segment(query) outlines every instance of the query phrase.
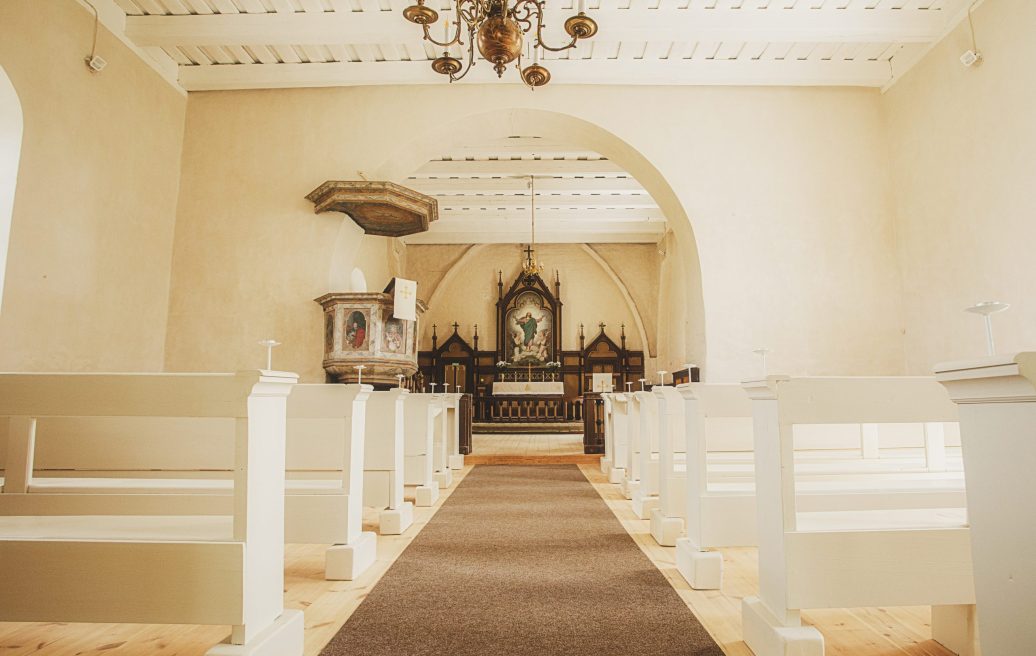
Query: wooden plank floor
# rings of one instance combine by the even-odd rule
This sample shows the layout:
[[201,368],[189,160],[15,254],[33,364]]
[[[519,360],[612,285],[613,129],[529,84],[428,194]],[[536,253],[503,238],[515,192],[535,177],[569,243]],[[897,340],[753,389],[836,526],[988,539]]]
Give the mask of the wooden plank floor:
[[[201,656],[228,633],[226,627],[143,625],[117,625],[0,623],[0,656],[71,656],[101,654],[108,656]],[[323,580],[323,547],[319,545],[289,545],[286,555],[286,607],[305,610],[305,656],[316,656],[386,571],[471,469],[469,464],[433,508],[415,508],[415,525],[405,536],[378,536],[378,562],[356,582],[330,582]],[[648,533],[648,523],[635,517],[628,501],[622,498],[616,486],[608,483],[596,464],[580,467],[643,551],[648,555],[729,656],[747,656],[751,653],[740,639],[740,598],[757,592],[755,549],[724,549],[725,581],[722,591],[694,591],[688,587],[675,568],[675,549],[659,547]],[[824,632],[828,656],[952,656],[930,638],[930,615],[927,608],[819,610],[804,615],[805,620]],[[370,531],[377,516],[372,513],[366,522]]]

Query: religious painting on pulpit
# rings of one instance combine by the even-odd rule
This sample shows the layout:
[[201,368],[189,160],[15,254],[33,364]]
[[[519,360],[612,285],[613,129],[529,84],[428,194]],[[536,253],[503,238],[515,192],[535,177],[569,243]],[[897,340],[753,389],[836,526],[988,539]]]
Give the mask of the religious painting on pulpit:
[[385,321],[382,343],[382,351],[386,353],[399,354],[404,354],[406,350],[406,326],[404,321],[399,319],[392,318]]
[[334,312],[325,312],[325,353],[330,353],[334,351]]
[[370,350],[367,337],[369,317],[366,311],[354,310],[348,316],[344,328],[342,351]]
[[512,364],[523,365],[542,366],[553,359],[553,333],[554,325],[553,314],[550,308],[545,306],[542,296],[534,291],[528,291],[519,295],[505,316],[506,333],[508,340],[505,351]]

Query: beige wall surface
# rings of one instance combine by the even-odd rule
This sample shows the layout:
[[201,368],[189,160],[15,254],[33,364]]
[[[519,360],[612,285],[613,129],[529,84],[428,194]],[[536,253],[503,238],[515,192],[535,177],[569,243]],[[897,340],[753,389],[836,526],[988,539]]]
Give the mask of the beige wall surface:
[[[638,327],[644,325],[647,342],[654,344],[654,333],[647,330],[643,307],[653,310],[657,303],[657,265],[654,245],[636,244],[584,245],[580,244],[544,244],[537,247],[537,258],[545,267],[544,278],[553,281],[555,270],[561,277],[563,349],[577,350],[579,324],[584,323],[587,343],[598,335],[600,322],[607,324],[606,333],[619,343],[620,326],[625,323],[628,348],[643,350],[644,339]],[[437,324],[440,345],[452,332],[451,323],[460,323],[459,334],[471,345],[474,324],[479,325],[480,349],[491,350],[495,347],[496,313],[498,271],[502,271],[505,294],[520,270],[522,247],[516,244],[489,244],[472,246],[411,245],[407,249],[407,276],[418,281],[419,296],[430,304],[421,332],[421,349],[431,348],[431,324]]]
[[[311,299],[329,290],[332,270],[351,270],[355,256],[343,256],[341,215],[314,215],[304,196],[327,179],[357,179],[359,171],[400,180],[420,163],[469,138],[473,124],[494,122],[497,137],[535,129],[537,117],[573,116],[608,133],[651,165],[664,184],[663,208],[680,208],[690,219],[677,226],[680,259],[664,269],[660,299],[678,319],[658,350],[667,356],[657,366],[670,370],[691,358],[703,365],[709,380],[734,381],[755,373],[754,347],[769,346],[774,367],[791,373],[898,374],[903,364],[901,317],[886,150],[878,92],[858,89],[702,88],[547,87],[533,93],[517,86],[449,85],[195,93],[189,102],[174,262],[166,366],[172,370],[221,370],[253,365],[262,357],[255,341],[269,335],[283,342],[275,358],[276,366],[299,371],[306,380],[322,379],[320,311]],[[568,140],[580,147],[589,130],[573,129]],[[608,156],[609,144],[585,143]]]
[[170,271],[186,100],[102,26],[97,51],[109,64],[101,74],[91,74],[83,63],[92,43],[93,19],[89,11],[73,0],[5,0],[0,3],[0,61],[22,102],[24,135],[16,192],[0,324],[0,370],[162,370]]
[[993,318],[998,350],[1005,352],[1036,347],[1036,299],[1031,288],[1036,277],[1036,71],[1036,43],[1031,36],[1036,22],[1036,3],[1029,0],[987,0],[974,13],[974,24],[983,63],[966,69],[957,58],[972,45],[966,21],[886,94],[882,102],[887,116],[898,220],[899,261],[903,272],[907,368],[912,373],[928,374],[939,361],[976,357],[986,353],[982,318],[961,311],[981,300],[999,300],[1012,303],[1012,309]]

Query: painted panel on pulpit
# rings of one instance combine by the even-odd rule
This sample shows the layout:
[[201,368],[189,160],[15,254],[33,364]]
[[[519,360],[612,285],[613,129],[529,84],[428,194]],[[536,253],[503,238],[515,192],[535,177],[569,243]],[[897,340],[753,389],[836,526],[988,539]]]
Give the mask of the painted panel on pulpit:
[[406,326],[403,320],[393,318],[386,320],[384,328],[382,343],[382,351],[386,353],[401,354],[406,353]]
[[553,316],[551,309],[545,306],[542,297],[534,292],[526,292],[519,295],[515,300],[514,306],[507,312],[505,320],[509,340],[507,353],[512,364],[542,365],[552,360],[552,352]]
[[325,353],[330,353],[334,351],[334,311],[325,313]]
[[342,351],[370,350],[367,337],[369,318],[367,311],[355,310],[349,313],[346,322],[344,329]]

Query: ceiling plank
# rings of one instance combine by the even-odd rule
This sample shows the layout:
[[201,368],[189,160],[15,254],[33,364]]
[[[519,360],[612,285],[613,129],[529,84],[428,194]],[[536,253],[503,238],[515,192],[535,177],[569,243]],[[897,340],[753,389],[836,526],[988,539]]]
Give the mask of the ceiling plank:
[[[743,11],[689,7],[685,9],[602,10],[591,12],[601,27],[597,39],[606,38],[610,42],[628,41],[785,42],[833,43],[854,42],[931,42],[944,30],[948,12],[925,10],[800,9]],[[396,12],[373,11],[355,12],[311,12],[288,13],[194,15],[178,16],[129,16],[126,20],[126,35],[140,46],[219,45],[242,45],[284,43],[318,45],[337,43],[366,44],[418,42],[422,38],[417,27],[407,22]],[[548,25],[563,23],[566,11],[558,9],[547,11]]]
[[608,160],[533,160],[439,160],[429,162],[417,170],[412,176],[417,178],[440,177],[460,177],[525,176],[590,177],[610,175],[619,176],[627,175],[625,170]]
[[[455,195],[465,194],[508,193],[527,192],[527,181],[519,178],[487,178],[427,179],[408,179],[403,183],[425,194],[434,195],[450,194]],[[623,194],[628,196],[647,195],[641,184],[631,177],[621,178],[610,177],[608,178],[571,178],[559,179],[551,178],[537,179],[536,185],[538,195],[554,192],[575,193]]]
[[[891,77],[888,64],[880,61],[815,61],[790,59],[782,60],[625,60],[556,60],[549,65],[555,84],[696,85],[784,85],[880,87],[888,83]],[[401,84],[448,84],[447,80],[431,71],[425,61],[400,61],[396,62],[333,62],[312,64],[181,66],[179,82],[187,91],[270,88],[354,86]],[[498,82],[490,66],[481,66],[472,70],[469,77],[472,81]],[[506,76],[503,83],[519,84],[518,76]]]

